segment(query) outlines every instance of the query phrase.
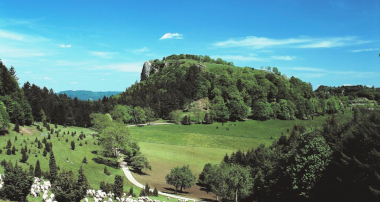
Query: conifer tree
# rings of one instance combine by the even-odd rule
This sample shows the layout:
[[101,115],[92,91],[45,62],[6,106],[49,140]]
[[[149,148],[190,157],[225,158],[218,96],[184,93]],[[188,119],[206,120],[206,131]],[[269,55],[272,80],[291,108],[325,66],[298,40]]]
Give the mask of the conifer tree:
[[71,141],[71,149],[74,150],[75,150],[75,142],[73,141]]
[[16,153],[16,149],[14,145],[12,148],[12,155],[15,155]]
[[80,201],[86,194],[87,189],[89,188],[89,184],[83,170],[82,166],[81,166],[78,172],[78,177],[76,183],[76,188],[74,192],[75,192],[76,201]]
[[12,145],[10,138],[7,143],[6,149],[10,149]]
[[113,192],[115,195],[115,197],[121,197],[123,194],[123,177],[119,175],[116,175],[115,178],[113,190]]
[[11,162],[9,161],[6,165],[2,181],[4,184],[3,188],[0,191],[0,196],[9,200],[14,201],[26,201],[26,197],[29,193],[30,192],[30,188],[33,182],[33,177],[28,175],[27,171],[24,171],[19,165],[18,167],[17,160],[14,167],[13,166]]
[[128,194],[130,196],[134,196],[133,189],[133,187],[131,187]]
[[159,197],[158,196],[158,191],[156,187],[155,188],[153,192],[153,196]]
[[26,161],[27,161],[29,157],[27,153],[28,152],[24,152],[24,155],[23,153],[22,157],[20,161],[24,163],[26,163]]
[[53,151],[51,149],[50,154],[49,164],[50,174],[50,180],[53,184],[57,178],[57,171],[56,162]]
[[17,119],[14,127],[14,131],[18,133],[20,132],[19,123]]
[[36,162],[34,173],[34,176],[40,178],[41,177],[41,173],[40,162],[38,159]]

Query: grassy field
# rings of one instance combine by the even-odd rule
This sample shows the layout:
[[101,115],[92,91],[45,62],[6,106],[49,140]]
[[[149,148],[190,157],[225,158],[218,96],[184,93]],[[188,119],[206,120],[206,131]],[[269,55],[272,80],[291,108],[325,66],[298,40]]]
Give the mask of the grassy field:
[[[261,144],[268,146],[282,134],[288,135],[287,129],[291,130],[292,126],[296,124],[304,125],[308,128],[313,127],[320,127],[325,121],[327,116],[314,117],[314,120],[293,120],[289,121],[275,120],[262,121],[250,120],[239,122],[215,123],[210,125],[194,124],[189,126],[179,125],[161,125],[138,127],[131,127],[130,130],[134,138],[138,140],[142,151],[147,157],[153,168],[152,171],[146,171],[146,175],[134,174],[135,178],[143,184],[148,183],[162,191],[172,192],[173,187],[165,183],[165,176],[169,173],[171,168],[189,164],[191,169],[196,176],[198,176],[206,163],[219,164],[226,153],[230,154],[239,149],[245,151],[249,149],[254,148]],[[182,195],[186,196],[207,199],[214,199],[214,195],[205,193],[198,185],[184,191],[187,191]]]
[[[106,158],[100,155],[100,146],[93,144],[98,142],[91,134],[96,133],[90,129],[74,127],[66,127],[58,126],[58,128],[53,130],[61,130],[58,137],[55,135],[51,135],[51,139],[47,141],[53,143],[53,150],[57,166],[61,169],[59,170],[73,171],[76,176],[81,165],[83,165],[84,172],[88,180],[91,187],[95,189],[99,189],[99,185],[101,181],[112,183],[114,182],[115,175],[125,176],[123,172],[119,167],[116,161],[118,159]],[[20,134],[13,131],[4,136],[0,136],[0,149],[2,149],[2,154],[0,154],[0,161],[4,159],[8,162],[10,159],[14,165],[17,160],[19,165],[26,169],[29,169],[29,165],[35,166],[37,159],[41,160],[40,161],[42,171],[49,171],[49,152],[44,158],[43,153],[43,149],[38,149],[34,139],[38,138],[42,142],[43,138],[48,136],[45,127],[43,132],[37,131],[36,126],[26,127],[21,127]],[[21,158],[21,148],[25,147],[25,143],[30,151],[29,158],[26,163],[19,162]],[[16,147],[16,155],[7,155],[5,148],[8,140],[11,140],[12,144]],[[128,192],[131,186],[132,186],[126,178],[124,178],[124,192]],[[83,131],[86,136],[83,140],[78,141],[79,134]],[[42,198],[33,198],[29,196],[27,201],[42,201]],[[105,165],[111,174],[108,176],[103,173]],[[71,141],[75,140],[75,150],[71,150]],[[88,161],[88,164],[83,164],[82,161],[85,156]],[[134,193],[139,194],[140,190],[134,186]],[[73,138],[70,134],[76,130],[76,134]],[[0,166],[0,173],[4,173],[4,168]],[[50,126],[54,129],[54,124]],[[80,142],[84,146],[79,146]],[[65,131],[66,135],[62,136]],[[12,125],[9,129],[13,129]],[[15,141],[15,137],[17,137],[17,141]],[[65,142],[67,138],[69,142]],[[68,158],[69,163],[66,162]]]
[[[157,187],[159,191],[173,193],[173,187],[165,183],[165,177],[173,167],[189,164],[194,174],[198,176],[206,163],[219,164],[226,153],[230,154],[239,149],[245,151],[261,144],[269,145],[283,133],[287,135],[295,123],[309,127],[320,127],[328,116],[320,116],[312,120],[302,121],[298,120],[286,121],[277,120],[261,121],[250,120],[239,122],[215,123],[210,125],[194,124],[189,126],[179,125],[163,125],[136,127],[130,127],[129,129],[134,139],[138,140],[141,150],[147,157],[153,169],[142,175],[135,173],[135,178],[143,184],[149,183],[152,188]],[[100,180],[113,183],[115,174],[125,176],[117,164],[116,159],[100,156],[100,147],[93,144],[98,142],[92,135],[94,131],[84,128],[58,126],[57,130],[61,130],[59,137],[52,135],[51,140],[57,164],[61,170],[72,170],[76,175],[80,165],[83,165],[84,171],[91,186],[95,189],[99,189]],[[0,147],[2,151],[0,159],[13,162],[21,160],[21,148],[27,144],[31,152],[27,163],[18,163],[25,168],[29,168],[29,164],[35,166],[36,160],[40,159],[42,171],[48,171],[49,154],[43,158],[43,149],[38,149],[34,141],[37,137],[40,141],[48,134],[46,129],[42,132],[36,130],[35,126],[30,127],[22,127],[21,135],[14,132],[0,137]],[[200,186],[195,186],[179,195],[202,199],[214,199],[213,195],[200,190]],[[6,144],[9,138],[17,150],[16,155],[6,155]],[[132,185],[124,177],[124,191],[127,192]],[[84,140],[77,141],[79,134],[83,131],[86,136]],[[108,176],[102,172],[106,165],[112,175]],[[74,151],[70,147],[72,139],[75,141],[76,147]],[[84,156],[89,160],[88,164],[81,164]],[[138,194],[140,190],[134,186],[134,193]],[[39,201],[40,199],[27,198],[31,201]],[[0,166],[0,173],[4,173],[4,168]],[[76,131],[76,135],[72,137],[71,132]],[[165,197],[159,197],[158,200],[166,200]],[[79,146],[80,141],[84,146]],[[62,136],[63,132],[67,134]],[[14,140],[17,135],[17,141]]]

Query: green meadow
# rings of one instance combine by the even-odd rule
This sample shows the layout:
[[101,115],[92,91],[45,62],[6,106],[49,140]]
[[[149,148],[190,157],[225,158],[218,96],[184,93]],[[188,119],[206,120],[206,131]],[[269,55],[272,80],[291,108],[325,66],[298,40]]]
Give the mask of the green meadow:
[[[194,174],[198,176],[206,163],[219,164],[224,155],[240,149],[244,151],[256,147],[261,144],[268,146],[282,134],[287,135],[294,124],[304,125],[308,128],[313,127],[320,127],[328,116],[320,116],[310,120],[293,120],[289,121],[275,120],[261,121],[251,120],[236,122],[205,124],[194,124],[187,126],[179,124],[163,125],[151,125],[140,127],[128,127],[134,139],[138,141],[142,152],[148,159],[153,168],[152,171],[147,170],[143,175],[134,173],[135,178],[143,184],[149,183],[152,188],[157,187],[159,191],[173,193],[172,187],[165,182],[165,177],[173,167],[189,164]],[[118,166],[117,159],[102,157],[97,139],[93,137],[94,131],[87,128],[57,126],[57,129],[50,125],[55,131],[60,130],[58,137],[55,133],[48,142],[52,142],[56,163],[60,170],[72,170],[76,176],[81,164],[92,188],[98,189],[101,181],[113,183],[115,175],[125,175]],[[45,128],[42,132],[37,130],[36,126],[26,127],[21,127],[21,133],[11,132],[4,136],[0,136],[0,147],[3,151],[0,155],[0,160],[16,162],[27,170],[31,164],[34,168],[37,159],[40,160],[42,171],[49,171],[49,152],[44,158],[42,149],[37,148],[36,138],[42,142],[44,137],[48,140],[48,133]],[[194,186],[179,195],[196,198],[213,199],[213,195],[200,190],[200,186]],[[26,163],[21,163],[21,150],[26,144],[30,151],[29,158]],[[16,148],[16,155],[7,155],[6,143],[9,139]],[[124,192],[128,192],[132,185],[124,177]],[[79,135],[82,131],[86,136],[83,140],[78,140]],[[41,199],[28,196],[28,201],[38,201]],[[103,173],[105,166],[111,174],[108,176]],[[71,141],[75,141],[75,150],[71,150]],[[134,187],[134,193],[138,195],[140,191],[138,187]],[[88,164],[81,163],[84,157],[88,160]],[[0,166],[0,173],[4,173],[4,168]],[[165,200],[165,197],[158,197],[159,200]],[[75,131],[77,135],[71,135]]]
[[[206,163],[217,164],[221,162],[225,154],[230,154],[234,151],[240,150],[245,151],[263,144],[267,146],[271,145],[281,134],[288,135],[291,130],[293,125],[297,124],[305,126],[307,128],[316,128],[322,126],[328,116],[321,116],[319,117],[314,117],[314,120],[290,120],[286,121],[280,120],[274,120],[262,121],[250,120],[238,122],[228,122],[223,124],[218,122],[211,124],[193,124],[188,126],[179,124],[163,125],[151,125],[139,127],[130,127],[130,131],[134,139],[138,140],[142,153],[146,155],[152,167],[152,171],[146,170],[146,174],[142,175],[135,173],[134,175],[137,180],[143,184],[148,183],[162,191],[168,190],[169,193],[171,186],[165,183],[165,176],[169,173],[171,168],[178,166],[189,165],[195,175],[198,176]],[[187,196],[200,198],[213,199],[213,195],[200,190],[198,185],[184,191],[188,192]]]

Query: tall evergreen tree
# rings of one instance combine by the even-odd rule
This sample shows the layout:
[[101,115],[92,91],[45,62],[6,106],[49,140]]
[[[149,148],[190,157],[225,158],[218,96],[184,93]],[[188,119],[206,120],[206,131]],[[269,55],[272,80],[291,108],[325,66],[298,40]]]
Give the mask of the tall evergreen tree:
[[34,176],[40,178],[41,176],[41,172],[40,161],[38,160],[37,159],[34,172]]
[[11,162],[10,162],[6,164],[4,173],[2,181],[3,181],[4,185],[2,189],[0,189],[0,197],[3,198],[13,201],[27,201],[25,197],[29,194],[30,188],[33,182],[33,180],[32,176],[28,175],[28,172],[23,170],[22,167],[18,166],[17,161],[16,162],[14,168]]
[[87,189],[89,188],[89,184],[83,170],[82,166],[81,166],[78,172],[78,176],[75,187],[75,201],[79,201],[78,202],[82,199],[83,199],[86,194]]
[[121,197],[123,193],[123,177],[119,175],[116,175],[115,178],[113,190],[113,192],[115,195],[115,197]]
[[57,171],[56,162],[53,151],[52,149],[50,152],[49,166],[50,172],[50,180],[53,184],[57,178]]

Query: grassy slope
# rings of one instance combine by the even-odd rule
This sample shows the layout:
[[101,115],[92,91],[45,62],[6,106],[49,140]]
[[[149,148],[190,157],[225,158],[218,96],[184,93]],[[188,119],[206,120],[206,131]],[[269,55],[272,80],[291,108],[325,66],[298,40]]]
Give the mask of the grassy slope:
[[[135,127],[131,127],[130,130],[134,138],[138,140],[142,151],[147,157],[153,168],[153,171],[146,171],[147,175],[142,175],[134,174],[135,178],[143,184],[148,183],[152,186],[156,186],[159,190],[170,191],[171,186],[165,183],[165,176],[169,173],[171,168],[189,164],[194,174],[198,176],[206,163],[219,164],[226,153],[229,154],[239,149],[245,151],[249,149],[254,148],[261,144],[270,145],[274,139],[278,138],[282,132],[287,135],[287,129],[291,130],[291,127],[296,123],[308,127],[320,127],[328,116],[324,117],[317,117],[309,121],[302,121],[298,120],[286,121],[278,120],[260,121],[250,120],[242,122],[229,122],[224,124],[218,123],[207,125],[200,125],[194,124],[190,126],[176,125],[166,125]],[[184,196],[212,199],[213,195],[200,191],[200,187],[195,186],[187,190],[190,194]],[[230,128],[227,132],[226,128]]]
[[[124,176],[123,171],[119,167],[107,166],[108,171],[112,174],[108,176],[103,173],[105,165],[99,162],[94,161],[101,158],[112,162],[116,162],[116,160],[111,158],[106,158],[90,152],[97,151],[101,148],[93,144],[96,140],[90,134],[96,133],[93,131],[85,128],[71,127],[64,128],[59,126],[61,130],[60,137],[52,136],[51,140],[56,161],[57,166],[59,166],[61,170],[72,170],[76,176],[81,165],[82,165],[86,176],[91,186],[96,189],[99,189],[99,185],[102,180],[110,183],[114,183],[114,178],[116,174]],[[44,172],[49,170],[49,154],[44,158],[42,154],[44,149],[37,149],[37,145],[34,141],[36,137],[42,141],[43,137],[47,135],[46,128],[43,132],[37,131],[35,127],[22,127],[23,135],[11,131],[7,136],[0,136],[0,148],[4,151],[0,155],[0,161],[4,159],[8,162],[10,160],[14,163],[21,159],[21,143],[24,148],[26,142],[29,149],[31,149],[27,163],[18,163],[23,167],[29,169],[29,165],[35,166],[37,159],[39,159],[41,164],[41,168]],[[12,142],[12,146],[15,145],[18,150],[15,155],[6,155],[6,149],[4,149],[9,138]],[[131,185],[125,177],[124,182],[124,192],[128,192]],[[76,136],[66,135],[62,138],[63,131],[68,132],[78,131],[77,132]],[[77,139],[81,131],[85,132],[86,138],[78,142]],[[71,140],[75,140],[76,146],[75,151],[71,150]],[[85,155],[89,163],[87,164],[81,164]],[[0,173],[4,173],[4,168],[0,166]],[[72,163],[67,163],[67,157]],[[79,146],[79,142],[82,142],[83,146]],[[31,200],[34,201],[38,201],[38,198]],[[84,144],[87,139],[88,145]],[[17,136],[17,140],[15,143],[15,136]],[[136,188],[135,193],[139,192]],[[66,142],[66,137],[69,141]],[[13,126],[9,127],[13,129]]]

